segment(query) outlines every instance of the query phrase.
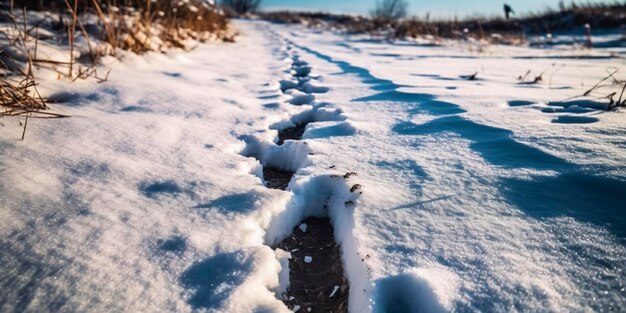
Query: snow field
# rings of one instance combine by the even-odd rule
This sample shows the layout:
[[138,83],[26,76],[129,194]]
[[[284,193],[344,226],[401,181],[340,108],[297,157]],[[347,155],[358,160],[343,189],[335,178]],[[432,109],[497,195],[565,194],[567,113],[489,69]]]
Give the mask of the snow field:
[[[208,45],[188,54],[127,56],[112,70],[109,82],[97,85],[82,81],[69,86],[63,81],[46,81],[45,96],[61,93],[54,108],[73,117],[56,121],[30,121],[26,142],[18,141],[21,130],[17,120],[3,119],[0,145],[3,154],[0,204],[3,220],[0,226],[2,241],[0,284],[4,291],[0,299],[0,311],[117,311],[121,312],[204,311],[246,312],[261,308],[277,311],[286,310],[270,289],[279,287],[280,264],[271,249],[263,246],[263,222],[287,203],[286,195],[266,190],[259,179],[249,175],[259,164],[238,155],[243,146],[238,136],[268,125],[257,90],[279,73],[270,47],[264,48],[267,37],[246,36],[236,45]],[[259,58],[249,59],[245,54],[252,49],[259,52]],[[245,31],[256,34],[255,25],[243,26]],[[242,67],[222,66],[232,63],[235,56]]]
[[[624,212],[619,190],[623,188],[624,168],[616,156],[623,151],[623,141],[611,136],[621,134],[624,123],[619,114],[599,111],[592,100],[581,101],[585,116],[600,121],[590,124],[558,124],[553,119],[567,119],[571,112],[541,112],[556,102],[563,107],[572,106],[568,101],[552,101],[580,94],[605,76],[605,68],[623,64],[621,59],[573,57],[566,51],[550,51],[495,46],[491,55],[470,55],[461,49],[422,47],[402,43],[394,45],[356,37],[351,39],[328,32],[297,31],[277,26],[278,31],[313,59],[306,59],[319,72],[333,73],[323,77],[332,90],[318,98],[324,102],[330,96],[359,127],[355,137],[331,137],[309,145],[317,153],[309,158],[319,167],[349,168],[359,174],[359,182],[366,187],[354,214],[356,238],[370,278],[377,286],[371,290],[374,312],[399,310],[411,312],[430,309],[499,311],[612,309],[623,307],[624,256],[623,239]],[[385,280],[407,275],[418,291],[430,286],[431,301],[419,308],[409,300],[399,307],[388,307],[385,297],[400,298]],[[520,84],[512,74],[539,67],[551,68],[560,57],[551,83],[535,85]],[[425,284],[416,272],[441,267],[451,275],[429,276]],[[479,71],[478,81],[467,81],[459,76]],[[342,150],[340,159],[328,151]],[[435,287],[442,283],[455,288]]]
[[[58,101],[53,108],[73,118],[55,121],[30,121],[26,142],[17,140],[21,131],[18,120],[0,119],[0,265],[0,311],[239,312],[289,312],[279,299],[289,283],[289,252],[270,249],[309,216],[329,217],[342,250],[345,274],[350,284],[349,312],[536,311],[623,311],[626,252],[624,244],[625,215],[622,195],[625,185],[623,113],[599,111],[602,99],[566,100],[573,95],[580,94],[605,76],[607,68],[624,67],[624,62],[603,50],[581,51],[495,46],[477,48],[467,43],[428,47],[408,42],[388,43],[355,36],[255,22],[238,22],[243,34],[235,45],[205,45],[188,54],[125,56],[122,61],[108,60],[114,66],[108,83],[95,85],[84,80],[71,85],[43,73],[45,93]],[[284,191],[265,187],[264,172],[271,167],[295,174]],[[545,70],[542,84],[527,83]],[[522,82],[516,78],[531,69],[531,74]],[[477,73],[475,81],[461,78]]]

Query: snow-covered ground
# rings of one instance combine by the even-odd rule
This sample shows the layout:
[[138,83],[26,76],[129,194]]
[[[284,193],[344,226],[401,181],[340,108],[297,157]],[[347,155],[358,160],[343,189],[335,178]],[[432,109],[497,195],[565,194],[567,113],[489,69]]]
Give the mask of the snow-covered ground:
[[[237,22],[242,34],[234,44],[206,44],[191,52],[126,57],[114,66],[106,83],[46,80],[43,92],[62,102],[52,107],[70,119],[29,121],[25,142],[19,140],[21,129],[18,119],[0,118],[0,311],[180,312],[195,311],[238,312],[281,312],[289,310],[276,296],[285,289],[287,252],[271,249],[307,216],[329,216],[342,249],[345,273],[350,283],[350,312],[626,311],[626,113],[597,110],[607,99],[569,99],[582,94],[616,68],[623,79],[625,49],[526,48],[457,43],[436,46],[406,42],[390,43],[322,31],[252,22]],[[265,188],[262,176],[263,165],[297,172],[286,191]],[[277,145],[277,130],[308,122],[302,140]],[[541,73],[542,82],[531,83]]]

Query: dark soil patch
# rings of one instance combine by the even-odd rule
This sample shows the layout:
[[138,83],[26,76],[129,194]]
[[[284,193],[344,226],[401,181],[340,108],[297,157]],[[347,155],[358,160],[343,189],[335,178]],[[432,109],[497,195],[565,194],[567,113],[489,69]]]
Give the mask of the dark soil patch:
[[[348,306],[349,285],[343,274],[343,265],[341,259],[341,251],[333,236],[333,228],[329,218],[308,218],[302,222],[307,225],[305,232],[297,226],[291,235],[279,244],[278,248],[291,252],[292,257],[289,262],[290,273],[289,278],[290,285],[284,296],[283,302],[291,309],[300,306],[300,312],[315,312],[347,312]],[[311,257],[309,264],[306,257]]]
[[302,123],[304,124],[299,124],[293,127],[290,127],[279,131],[278,137],[279,139],[278,144],[281,145],[286,141],[284,140],[300,140],[302,137],[306,127],[307,123]]
[[265,166],[263,169],[263,177],[266,182],[266,185],[268,188],[285,190],[289,184],[291,179],[294,174],[294,172],[282,170],[270,167]]

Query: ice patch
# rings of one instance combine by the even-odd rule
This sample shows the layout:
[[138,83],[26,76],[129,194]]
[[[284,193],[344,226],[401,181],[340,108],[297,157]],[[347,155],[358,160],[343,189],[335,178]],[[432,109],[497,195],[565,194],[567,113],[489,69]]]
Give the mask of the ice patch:
[[171,195],[182,193],[183,191],[179,185],[173,181],[167,180],[169,181],[165,181],[150,183],[144,183],[139,187],[145,196],[151,198],[155,198],[160,195],[173,194]]

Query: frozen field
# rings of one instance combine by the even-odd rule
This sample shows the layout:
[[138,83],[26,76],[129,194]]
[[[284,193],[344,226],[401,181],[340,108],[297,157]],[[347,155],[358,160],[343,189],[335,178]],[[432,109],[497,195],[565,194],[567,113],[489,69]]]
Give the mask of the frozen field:
[[[617,86],[604,87],[585,97],[579,97],[616,69],[615,78],[626,79],[626,48],[614,45],[588,50],[558,44],[543,48],[484,45],[473,42],[389,42],[319,30],[239,21],[241,35],[235,44],[206,44],[189,53],[130,55],[113,62],[109,82],[80,81],[71,85],[44,75],[43,93],[58,102],[53,109],[72,118],[29,121],[25,142],[19,140],[22,130],[18,119],[0,118],[0,312],[308,312],[284,294],[289,287],[289,252],[274,248],[294,231],[307,232],[307,217],[330,217],[349,287],[349,312],[625,312],[626,308],[626,113],[603,110],[609,93],[622,90]],[[288,185],[275,187],[269,177],[294,174]],[[332,288],[323,294],[337,298],[348,289]],[[317,258],[306,256],[301,264],[315,264]],[[608,36],[597,41],[613,42]]]

